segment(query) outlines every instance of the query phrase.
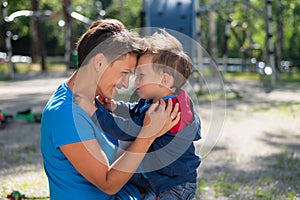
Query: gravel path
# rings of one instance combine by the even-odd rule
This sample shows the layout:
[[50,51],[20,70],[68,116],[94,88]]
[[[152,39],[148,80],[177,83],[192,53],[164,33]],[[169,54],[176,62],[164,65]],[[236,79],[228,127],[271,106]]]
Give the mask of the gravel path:
[[[275,188],[283,193],[294,189],[295,193],[290,199],[300,199],[300,179],[299,181],[300,152],[300,88],[295,86],[277,89],[267,94],[258,82],[248,81],[237,81],[232,83],[236,90],[244,97],[240,100],[232,99],[227,99],[226,114],[225,120],[221,135],[213,149],[207,157],[205,157],[199,170],[199,177],[204,179],[208,183],[202,192],[201,199],[210,200],[218,199],[278,199],[278,196],[272,197],[272,193],[267,195],[268,198],[264,196],[263,190],[271,191]],[[231,189],[231,194],[224,195],[225,191],[217,198],[216,189],[219,183],[223,184],[223,189]],[[285,178],[295,176],[290,180],[286,181]],[[236,186],[236,189],[229,188]]]
[[[6,199],[5,196],[15,190],[19,191],[27,196],[49,196],[47,179],[42,166],[42,159],[39,147],[40,145],[40,124],[36,123],[29,123],[25,120],[16,118],[3,129],[0,129],[0,199]],[[59,83],[65,79],[65,74],[40,74],[23,77],[17,77],[17,81],[10,81],[0,82],[0,109],[6,113],[15,115],[19,111],[25,110],[30,108],[32,112],[41,112],[48,99]]]

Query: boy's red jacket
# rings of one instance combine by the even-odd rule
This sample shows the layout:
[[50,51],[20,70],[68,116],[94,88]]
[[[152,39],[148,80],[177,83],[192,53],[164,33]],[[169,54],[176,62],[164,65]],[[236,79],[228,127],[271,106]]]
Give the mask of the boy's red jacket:
[[[171,133],[175,134],[183,129],[193,121],[193,116],[190,100],[186,92],[185,91],[180,89],[177,96],[173,98],[172,97],[173,109],[176,103],[179,103],[179,110],[178,110],[180,113],[180,119],[177,125],[176,125],[171,129],[170,130]],[[164,101],[167,103],[167,100]]]

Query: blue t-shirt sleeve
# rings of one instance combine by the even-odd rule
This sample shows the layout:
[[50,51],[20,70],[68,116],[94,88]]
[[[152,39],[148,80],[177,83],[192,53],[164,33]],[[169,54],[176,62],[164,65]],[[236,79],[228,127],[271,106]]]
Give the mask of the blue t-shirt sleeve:
[[60,146],[77,142],[88,140],[95,139],[94,129],[92,123],[93,123],[89,116],[79,107],[75,104],[70,104],[56,111],[59,112],[54,116],[57,118],[50,120],[52,121],[51,125],[53,141],[55,147],[57,148]]

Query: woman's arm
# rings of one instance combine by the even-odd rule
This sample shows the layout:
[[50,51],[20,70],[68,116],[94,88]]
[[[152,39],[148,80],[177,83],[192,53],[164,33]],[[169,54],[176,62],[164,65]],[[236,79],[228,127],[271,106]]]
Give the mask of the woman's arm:
[[[155,139],[159,137],[176,124],[177,124],[180,118],[178,111],[178,104],[172,112],[172,103],[170,100],[166,108],[164,101],[160,101],[159,106],[157,103],[152,105],[147,112],[144,121],[144,125],[138,137],[126,151],[110,166],[103,151],[96,140],[96,139],[60,146],[61,150],[77,170],[88,180],[104,192],[110,194],[114,194],[118,192],[131,177],[136,170],[143,159],[150,146]],[[177,116],[172,120],[171,116]]]
[[[151,144],[151,140],[144,139],[138,138],[130,147],[130,149],[119,157],[119,159],[110,167],[104,153],[98,143],[96,139],[65,145],[60,147],[62,151],[78,172],[82,174],[85,178],[104,192],[108,194],[114,194],[118,192],[130,178],[139,165],[144,156],[144,153],[134,154],[140,152],[146,152]],[[124,168],[124,171],[120,170]]]

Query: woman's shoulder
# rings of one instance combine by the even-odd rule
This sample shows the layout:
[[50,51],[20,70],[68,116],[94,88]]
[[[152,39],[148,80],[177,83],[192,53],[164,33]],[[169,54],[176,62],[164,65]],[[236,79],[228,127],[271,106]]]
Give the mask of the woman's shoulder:
[[60,84],[47,103],[45,109],[48,110],[58,110],[64,106],[72,106],[73,100],[73,95],[72,93],[65,83],[61,83],[63,84]]

